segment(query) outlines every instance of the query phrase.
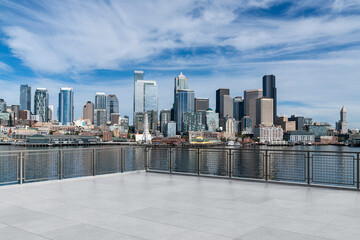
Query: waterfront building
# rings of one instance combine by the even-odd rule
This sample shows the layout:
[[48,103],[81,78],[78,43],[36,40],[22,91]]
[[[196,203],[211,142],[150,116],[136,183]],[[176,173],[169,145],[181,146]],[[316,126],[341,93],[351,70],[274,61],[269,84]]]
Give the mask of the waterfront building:
[[195,102],[194,111],[197,113],[201,113],[202,115],[202,124],[205,125],[206,123],[206,112],[209,107],[209,98],[195,98]]
[[310,125],[306,126],[306,130],[314,135],[315,135],[315,137],[327,136],[327,132],[328,130],[331,126],[328,124],[318,124],[314,125]]
[[207,130],[211,132],[215,132],[219,127],[219,114],[214,112],[211,108],[208,108],[206,112],[206,126]]
[[165,126],[164,136],[169,138],[170,137],[176,137],[176,122],[174,121],[170,121],[166,123]]
[[107,113],[106,109],[94,109],[94,125],[97,126],[103,126],[107,124]]
[[277,114],[277,92],[276,83],[276,79],[274,75],[266,75],[264,76],[263,77],[263,97],[268,98],[272,98],[273,100],[273,122],[275,122]]
[[34,113],[35,115],[39,115],[39,121],[42,122],[48,122],[49,120],[49,97],[48,92],[46,88],[36,88],[34,98]]
[[67,125],[72,124],[72,123],[74,119],[74,96],[73,89],[71,88],[64,87],[60,89],[59,97],[58,114],[58,119],[59,123],[63,125]]
[[31,111],[31,87],[27,85],[21,85],[20,88],[20,110],[26,110]]
[[176,97],[176,102],[177,102],[176,106],[177,106],[176,112],[177,120],[177,131],[182,131],[183,115],[183,113],[190,112],[194,112],[194,102],[195,94],[193,90],[185,89],[180,89],[182,90],[178,90]]
[[95,96],[95,109],[106,109],[106,94],[102,92],[97,92]]
[[119,113],[119,103],[117,98],[116,95],[112,94],[111,94],[107,96],[107,101],[106,105],[107,113],[107,121],[111,121],[111,115],[114,113]]
[[257,113],[256,106],[256,102],[259,98],[263,97],[263,93],[262,89],[256,89],[252,90],[245,90],[244,93],[244,101],[245,111],[244,115],[250,117],[252,121],[252,128],[254,129],[256,122],[257,117],[256,114]]
[[284,116],[277,116],[275,124],[281,126],[285,134],[285,132],[287,132],[292,131],[290,132],[296,131],[296,122],[294,121],[288,121],[288,117],[283,115]]
[[220,113],[221,97],[225,95],[230,95],[230,90],[228,89],[221,88],[216,91],[216,105],[215,112],[218,113],[219,113],[219,117],[221,117]]
[[165,109],[160,111],[160,132],[164,134],[165,130],[165,127],[166,123],[170,122],[171,120],[171,110],[167,110]]
[[235,134],[234,128],[235,120],[234,118],[230,116],[226,116],[224,119],[224,137],[231,140],[235,139]]
[[174,96],[173,113],[172,120],[177,121],[178,118],[177,113],[177,94],[179,90],[184,90],[188,89],[188,78],[181,73],[180,74],[180,75],[174,79]]
[[347,112],[344,106],[343,106],[340,112],[340,119],[336,124],[336,129],[339,133],[343,134],[347,134],[348,132],[348,127],[347,116]]
[[0,113],[6,113],[7,111],[7,105],[4,99],[0,99]]
[[111,125],[119,124],[120,122],[120,114],[118,113],[112,113],[110,117]]
[[202,113],[188,112],[184,112],[183,115],[182,131],[184,132],[195,131],[199,131],[203,130],[202,117]]
[[234,117],[236,121],[241,121],[244,115],[244,102],[242,97],[240,96],[238,96],[233,98],[233,117]]
[[[296,125],[296,129],[297,131],[301,131],[304,130],[305,122],[305,120],[303,116],[301,116],[291,115],[291,117],[287,120],[291,121],[295,121]],[[313,125],[311,124],[313,123],[309,124],[307,125]]]
[[65,145],[82,144],[86,144],[84,145],[90,144],[94,144],[98,143],[98,141],[97,137],[93,136],[89,136],[71,135],[42,135],[36,134],[38,135],[27,136],[26,139],[26,143],[31,144],[40,144]]
[[85,120],[88,120],[92,123],[90,124],[94,124],[94,103],[90,102],[92,101],[86,101],[88,102],[84,105],[83,110],[83,114],[82,118]]
[[296,142],[307,143],[311,143],[315,142],[315,135],[309,132],[303,131],[288,131],[284,136],[284,138],[292,142],[298,143]]
[[266,125],[270,126],[273,125],[273,99],[271,98],[264,98],[264,97],[256,100],[256,112],[257,110],[256,117],[257,117],[256,121],[256,125]]
[[253,134],[253,128],[252,124],[253,122],[251,118],[252,117],[247,116],[244,116],[241,121],[241,130],[242,134]]
[[279,126],[266,126],[260,125],[254,128],[254,137],[255,137],[259,138],[261,143],[263,143],[275,141],[279,141],[283,140],[283,129]]

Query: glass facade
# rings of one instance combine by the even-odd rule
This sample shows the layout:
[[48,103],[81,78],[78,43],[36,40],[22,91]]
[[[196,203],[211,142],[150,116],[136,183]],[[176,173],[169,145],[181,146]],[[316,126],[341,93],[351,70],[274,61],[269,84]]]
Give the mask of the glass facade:
[[73,108],[74,102],[74,96],[73,89],[71,88],[61,88],[60,91],[59,96],[58,119],[59,123],[63,125],[67,125],[72,124],[72,123],[74,119],[74,106]]
[[182,131],[184,132],[195,131],[200,131],[205,129],[203,129],[202,120],[202,113],[189,112],[185,112],[184,114],[183,112],[183,127]]
[[138,80],[135,82],[134,95],[134,121],[135,119],[135,114],[139,112],[143,113],[147,111],[158,111],[158,87],[156,81],[144,80]]
[[244,102],[242,98],[243,97],[235,97],[233,100],[233,117],[234,117],[236,121],[241,121],[244,115]]
[[21,85],[20,88],[20,110],[26,110],[31,111],[31,87],[27,85]]
[[0,113],[6,113],[7,105],[4,99],[0,99]]
[[182,131],[183,113],[190,112],[194,112],[194,102],[195,94],[193,90],[187,90],[183,89],[178,91],[176,97],[177,107],[176,111],[177,123],[177,131]]
[[97,126],[101,126],[106,125],[107,122],[107,118],[106,109],[95,109],[94,112],[94,125]]
[[219,114],[214,112],[212,109],[208,109],[206,112],[206,122],[207,130],[211,132],[215,132],[219,127]]
[[165,129],[164,133],[165,137],[176,137],[176,122],[172,121],[169,122],[165,124]]
[[95,109],[106,109],[106,97],[105,93],[98,92],[97,94],[96,92],[95,101]]
[[111,121],[111,114],[114,113],[119,113],[119,103],[117,98],[116,95],[108,95],[107,100],[107,121]]
[[40,122],[48,122],[49,120],[49,97],[47,89],[43,88],[37,88],[35,92],[34,99],[34,114],[39,116]]

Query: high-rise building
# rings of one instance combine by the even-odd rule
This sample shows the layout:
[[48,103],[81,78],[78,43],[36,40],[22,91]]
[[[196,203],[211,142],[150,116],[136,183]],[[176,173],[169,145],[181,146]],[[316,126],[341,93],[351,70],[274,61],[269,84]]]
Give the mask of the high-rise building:
[[348,127],[347,116],[347,112],[344,106],[343,106],[340,112],[340,119],[336,124],[336,128],[339,133],[344,134],[348,133]]
[[20,105],[13,105],[12,104],[11,109],[14,113],[15,118],[16,120],[19,119],[19,115]]
[[211,108],[208,108],[206,112],[206,126],[207,130],[211,132],[215,132],[219,127],[219,114],[214,112]]
[[92,101],[86,101],[88,102],[84,105],[83,110],[83,114],[82,118],[85,120],[88,120],[92,123],[90,124],[94,124],[94,103],[90,102]]
[[144,72],[142,71],[134,71],[134,82],[136,82],[138,80],[143,80],[143,76]]
[[120,122],[120,120],[121,118],[119,113],[112,113],[110,118],[111,124],[112,125],[119,124]]
[[[221,101],[221,97],[225,95],[230,95],[230,91],[229,89],[225,89],[221,88],[216,91],[216,107],[215,112],[220,114],[220,105]],[[220,119],[222,117],[219,115]]]
[[156,130],[157,132],[158,118],[158,112],[154,110],[151,110],[146,112],[147,116],[148,125],[148,129],[151,133],[155,133]]
[[244,102],[242,97],[240,96],[238,96],[233,98],[233,117],[234,117],[236,121],[241,121],[244,115]]
[[31,111],[31,87],[27,85],[21,85],[20,88],[20,110],[26,110]]
[[244,116],[241,121],[241,130],[242,134],[253,134],[253,125],[252,127],[253,120],[248,116]]
[[305,118],[302,116],[291,115],[291,117],[287,119],[290,121],[295,121],[296,123],[296,130],[298,131],[302,131],[304,128],[305,122]]
[[53,105],[49,105],[48,110],[48,119],[51,123],[53,120],[53,116],[54,106]]
[[209,98],[195,98],[195,104],[194,109],[196,113],[201,113],[202,115],[202,123],[205,127],[206,123],[206,112],[209,107]]
[[166,122],[167,123],[171,121],[171,110],[167,110],[165,109],[160,111],[160,129],[161,133],[163,133],[164,135],[165,129]]
[[231,96],[227,95],[222,95],[220,98],[220,110],[219,115],[220,121],[226,117],[226,116],[233,117],[233,98]]
[[107,121],[111,121],[111,114],[115,113],[119,113],[119,103],[117,98],[116,95],[111,94],[107,96],[107,107],[106,105],[107,113]]
[[49,108],[48,110],[49,104],[49,97],[48,92],[46,88],[38,88],[35,90],[34,101],[34,115],[38,115],[39,117],[40,122],[48,122],[49,120]]
[[188,89],[188,78],[181,73],[180,74],[180,75],[174,79],[174,100],[173,109],[172,114],[173,112],[172,120],[176,121],[177,119],[177,111],[176,113],[177,107],[177,99],[176,95],[178,91],[184,89],[184,90]]
[[102,92],[97,92],[95,96],[95,109],[106,109],[106,94]]
[[72,88],[70,88],[64,87],[60,89],[59,97],[58,114],[58,121],[63,125],[67,125],[72,124],[72,123],[74,119],[74,93]]
[[276,120],[277,112],[277,94],[276,83],[276,79],[274,75],[267,75],[263,76],[263,96],[266,98],[272,98],[273,100],[273,122],[277,121]]
[[245,112],[244,115],[250,117],[252,121],[252,128],[254,128],[256,124],[256,112],[257,114],[256,107],[256,100],[262,97],[263,97],[263,93],[262,89],[256,89],[254,90],[245,90],[244,93],[244,108]]
[[164,133],[165,137],[176,137],[176,122],[172,121],[171,121],[167,123],[166,122],[165,129]]
[[124,117],[120,119],[120,132],[123,133],[128,133],[129,129],[129,118],[128,116],[124,116]]
[[142,133],[144,130],[144,125],[143,127],[145,114],[144,112],[136,112],[134,116],[134,121],[133,119],[134,125],[134,129],[135,133]]
[[256,104],[256,111],[257,111],[256,115],[257,119],[256,120],[256,125],[263,125],[270,126],[274,124],[273,119],[273,99],[271,98],[266,98],[265,97],[257,99]]
[[0,99],[0,113],[6,113],[7,109],[7,105],[4,99]]
[[158,87],[156,81],[146,80],[136,80],[135,78],[134,89],[134,115],[139,112],[153,111],[158,111]]
[[102,126],[106,125],[107,121],[107,114],[106,109],[94,109],[94,125],[97,126]]
[[203,129],[202,118],[202,113],[188,112],[184,112],[183,115],[182,131],[184,132],[195,131],[200,131],[205,129]]
[[177,131],[182,131],[183,115],[183,113],[190,112],[194,112],[194,102],[195,94],[193,90],[185,89],[181,89],[183,90],[178,90],[176,97],[176,105],[177,107],[176,112],[177,122]]

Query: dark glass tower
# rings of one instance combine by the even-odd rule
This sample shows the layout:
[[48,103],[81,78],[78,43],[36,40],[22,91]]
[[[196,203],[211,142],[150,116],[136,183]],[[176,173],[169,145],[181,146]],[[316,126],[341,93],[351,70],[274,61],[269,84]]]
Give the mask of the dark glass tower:
[[276,80],[274,75],[266,75],[264,76],[263,77],[263,96],[266,98],[273,98],[273,119],[274,123],[276,121],[277,111],[277,93],[276,84]]
[[27,85],[21,85],[20,88],[20,110],[27,110],[31,111],[31,87]]
[[230,95],[230,90],[228,89],[223,89],[221,88],[216,91],[216,107],[215,111],[216,113],[220,113],[221,97],[225,95]]

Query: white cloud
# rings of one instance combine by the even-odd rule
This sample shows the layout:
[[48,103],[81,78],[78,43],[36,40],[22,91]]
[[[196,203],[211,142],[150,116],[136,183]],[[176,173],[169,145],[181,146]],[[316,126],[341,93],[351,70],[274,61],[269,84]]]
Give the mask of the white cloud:
[[7,71],[6,72],[12,71],[12,68],[8,65],[0,61],[0,74],[2,70],[3,71]]

